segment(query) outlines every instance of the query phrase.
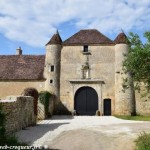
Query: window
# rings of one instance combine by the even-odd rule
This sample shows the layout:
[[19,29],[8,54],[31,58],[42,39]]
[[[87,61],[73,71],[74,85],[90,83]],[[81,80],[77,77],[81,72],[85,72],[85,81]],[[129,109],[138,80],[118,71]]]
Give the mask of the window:
[[54,65],[52,65],[51,68],[51,72],[54,72]]
[[83,50],[83,52],[88,52],[88,45],[84,45]]
[[50,81],[51,85],[53,82],[52,78]]

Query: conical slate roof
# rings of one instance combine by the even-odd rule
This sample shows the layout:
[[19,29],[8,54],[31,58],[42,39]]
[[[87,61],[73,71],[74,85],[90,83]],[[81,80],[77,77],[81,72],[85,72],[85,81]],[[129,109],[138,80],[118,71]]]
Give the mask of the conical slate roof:
[[124,34],[126,33],[121,32],[123,33],[118,34],[118,35],[115,40],[114,39],[115,44],[122,44],[120,43],[126,44],[130,44],[130,43],[126,35]]
[[57,44],[61,44],[62,42],[62,40],[57,30],[57,33],[53,35],[51,39],[50,40],[46,45]]
[[83,44],[81,45],[86,44],[114,44],[113,41],[98,31],[99,30],[93,29],[89,29],[85,30],[81,30],[69,38],[63,42],[63,45],[78,45],[79,43],[79,45]]

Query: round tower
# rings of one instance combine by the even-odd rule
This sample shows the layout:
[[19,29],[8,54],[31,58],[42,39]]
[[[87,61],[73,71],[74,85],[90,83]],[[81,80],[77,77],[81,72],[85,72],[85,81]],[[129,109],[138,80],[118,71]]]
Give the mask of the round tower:
[[49,93],[53,93],[56,97],[55,102],[55,105],[58,100],[59,100],[60,94],[60,67],[61,51],[61,47],[62,41],[60,36],[57,30],[57,33],[53,35],[49,42],[46,45],[46,50],[45,63],[45,67],[44,74],[46,79],[45,84],[45,90],[51,92]]
[[[115,114],[118,115],[134,115],[135,113],[135,100],[134,89],[132,79],[130,73],[125,73],[122,68],[123,67],[122,64],[125,58],[125,54],[129,53],[128,52],[130,43],[129,42],[125,34],[124,33],[120,33],[116,38],[114,42],[115,42]],[[123,82],[126,80],[128,82]]]

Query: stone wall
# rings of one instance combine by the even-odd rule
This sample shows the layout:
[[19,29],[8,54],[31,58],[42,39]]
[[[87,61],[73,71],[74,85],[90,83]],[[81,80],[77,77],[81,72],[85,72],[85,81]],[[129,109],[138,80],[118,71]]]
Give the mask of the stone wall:
[[25,128],[29,126],[37,124],[36,123],[36,116],[34,114],[34,102],[32,97],[28,96],[10,96],[11,97],[6,97],[6,99],[4,100],[0,100],[0,104],[1,104],[4,111],[6,115],[6,133],[9,134]]
[[25,88],[27,88],[32,87],[37,89],[39,91],[37,92],[42,91],[43,91],[45,87],[45,82],[43,81],[12,81],[6,80],[8,81],[0,81],[0,98],[3,99],[7,96],[10,95],[21,95],[21,94]]
[[[102,97],[99,97],[99,102],[100,106],[103,99],[110,98],[112,101],[112,114],[114,114],[114,110],[115,102],[114,103],[115,97],[115,73],[114,75],[115,69],[115,50],[114,46],[91,45],[90,47],[89,45],[89,50],[91,53],[91,55],[89,55],[89,60],[90,74],[91,80],[95,80],[98,79],[104,82],[106,84],[103,84],[102,89]],[[63,47],[61,51],[61,64],[60,85],[60,99],[63,104],[69,111],[73,111],[74,109],[74,89],[72,85],[69,81],[74,79],[79,80],[82,78],[82,65],[85,64],[86,58],[87,60],[86,55],[82,54],[83,46],[63,46]],[[84,84],[82,84],[82,86],[86,86],[88,85],[88,81]],[[97,93],[101,93],[96,89],[100,89],[99,88],[95,88]],[[94,84],[90,86],[92,87],[97,86]],[[101,106],[98,107],[101,108]]]
[[146,92],[142,91],[140,92],[136,91],[135,95],[136,99],[136,111],[137,115],[150,115],[150,93],[145,95],[142,95]]

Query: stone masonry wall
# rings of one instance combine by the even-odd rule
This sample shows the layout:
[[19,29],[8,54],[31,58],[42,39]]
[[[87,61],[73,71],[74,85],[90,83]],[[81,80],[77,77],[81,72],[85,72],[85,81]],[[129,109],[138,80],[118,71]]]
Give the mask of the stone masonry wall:
[[131,77],[129,73],[124,73],[124,71],[122,69],[122,63],[124,59],[125,56],[124,55],[128,53],[129,46],[126,44],[117,44],[115,47],[115,60],[116,58],[115,65],[115,114],[118,115],[131,115],[135,114],[135,106],[134,95],[134,91],[133,86],[128,84],[129,87],[128,88],[124,90],[124,88],[122,86],[124,82],[123,83],[123,79],[126,79],[131,80]]
[[21,94],[25,88],[27,88],[32,87],[37,89],[38,91],[39,92],[44,90],[45,88],[45,82],[43,81],[10,81],[6,80],[8,81],[0,81],[0,99],[4,99],[6,96],[13,95],[21,95]]
[[[51,92],[49,93],[53,93],[57,98],[55,101],[55,104],[57,104],[57,99],[59,99],[60,91],[60,61],[61,49],[61,45],[57,44],[53,45],[47,45],[46,48],[46,55],[45,66],[46,66],[44,70],[44,75],[46,79],[45,84],[45,90]],[[50,71],[51,66],[54,66],[54,71]],[[50,83],[50,80],[52,80],[52,83]]]
[[137,115],[148,115],[149,117],[150,113],[150,93],[145,95],[142,95],[146,92],[145,91],[141,91],[141,92],[136,91],[135,93],[136,103],[136,111]]
[[36,123],[36,118],[34,114],[34,102],[32,97],[28,96],[10,96],[11,97],[6,97],[6,99],[4,100],[0,100],[0,104],[1,104],[4,111],[6,115],[6,133],[9,134],[10,134],[17,131],[25,128],[29,126],[37,124]]
[[[115,95],[115,76],[114,74],[115,70],[114,64],[115,66],[115,50],[114,46],[93,45],[89,46],[89,52],[90,50],[91,54],[89,57],[90,75],[91,79],[99,79],[103,81],[105,83],[102,88],[102,98],[99,99],[100,103],[100,105],[103,100],[103,99],[110,98],[112,101],[112,114],[114,114],[114,109],[115,103],[114,105]],[[69,111],[73,111],[74,109],[74,93],[73,88],[69,81],[73,79],[80,80],[82,77],[82,73],[81,69],[83,64],[85,64],[86,58],[87,60],[86,55],[83,55],[82,50],[83,50],[83,46],[64,46],[61,51],[61,64],[60,85],[60,100]],[[87,84],[86,84],[82,86],[87,86]],[[95,91],[98,93],[101,91]],[[101,108],[101,106],[98,107]],[[91,86],[92,87],[95,85]]]

